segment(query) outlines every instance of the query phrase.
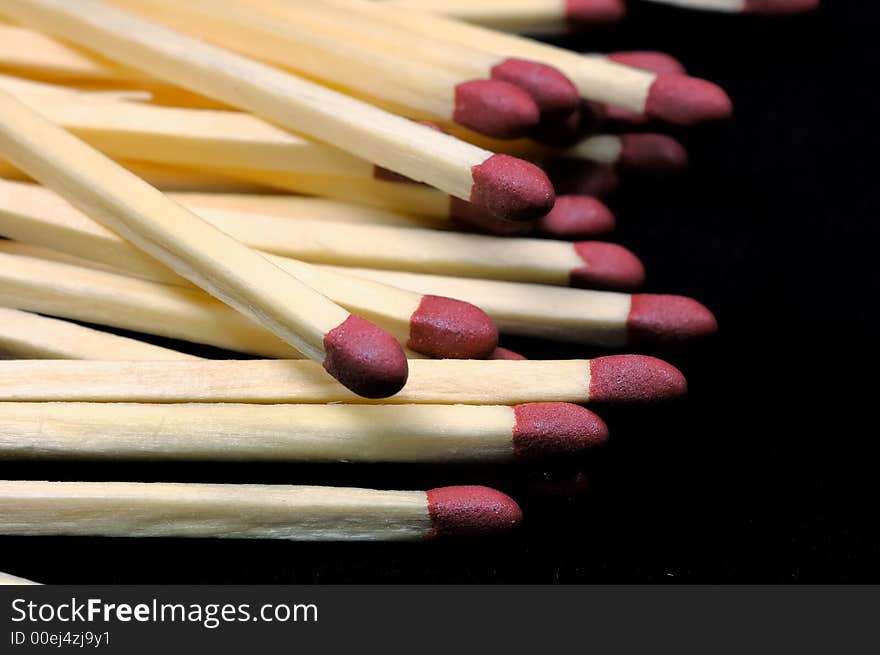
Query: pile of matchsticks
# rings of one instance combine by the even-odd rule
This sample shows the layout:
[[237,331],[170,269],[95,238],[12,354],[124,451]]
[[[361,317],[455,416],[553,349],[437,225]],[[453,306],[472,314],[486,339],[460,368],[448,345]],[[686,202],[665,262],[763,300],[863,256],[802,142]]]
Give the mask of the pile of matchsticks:
[[[0,454],[17,458],[430,463],[568,460],[606,441],[606,424],[581,404],[665,401],[685,393],[686,381],[676,368],[650,356],[616,355],[587,360],[530,361],[497,345],[500,333],[612,348],[699,338],[717,330],[714,315],[697,301],[676,295],[631,294],[646,274],[637,256],[621,246],[593,239],[613,229],[614,217],[600,199],[629,169],[672,171],[685,166],[687,154],[675,140],[634,127],[660,123],[690,125],[729,117],[731,103],[719,86],[687,76],[678,61],[659,53],[577,54],[509,33],[620,14],[618,2],[350,0],[0,0],[0,110],[0,285],[0,402]],[[477,535],[510,529],[522,521],[516,501],[488,487],[466,486],[410,491],[268,485],[56,482],[0,481],[0,534],[283,538],[287,539],[419,540],[448,535]],[[204,344],[262,359],[205,359],[69,321]],[[671,4],[738,10],[805,9],[807,1],[669,0]]]

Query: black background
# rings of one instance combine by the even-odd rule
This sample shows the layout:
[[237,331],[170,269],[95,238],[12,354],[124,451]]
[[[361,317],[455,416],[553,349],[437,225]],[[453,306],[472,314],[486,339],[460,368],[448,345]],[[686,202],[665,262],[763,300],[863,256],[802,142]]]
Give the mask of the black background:
[[[877,582],[877,430],[874,419],[878,227],[875,144],[877,11],[873,3],[828,1],[817,14],[775,20],[691,12],[635,2],[626,23],[612,29],[568,39],[567,45],[584,50],[659,49],[680,57],[692,74],[719,82],[735,99],[735,121],[677,132],[691,151],[692,170],[679,178],[630,184],[612,203],[621,225],[613,238],[641,255],[649,271],[648,291],[694,295],[717,313],[722,329],[717,337],[684,348],[644,350],[675,362],[689,377],[691,392],[685,401],[654,409],[605,411],[613,432],[610,445],[581,464],[590,476],[591,492],[586,499],[548,504],[523,499],[527,522],[519,535],[477,544],[303,544],[279,542],[35,538],[0,538],[0,566],[12,573],[51,583],[707,583],[816,583]],[[248,464],[75,464],[1,462],[1,478],[306,483],[415,488],[481,481],[514,491],[526,470],[388,466],[320,466]],[[505,344],[531,357],[576,357],[603,354],[597,350],[511,340]]]

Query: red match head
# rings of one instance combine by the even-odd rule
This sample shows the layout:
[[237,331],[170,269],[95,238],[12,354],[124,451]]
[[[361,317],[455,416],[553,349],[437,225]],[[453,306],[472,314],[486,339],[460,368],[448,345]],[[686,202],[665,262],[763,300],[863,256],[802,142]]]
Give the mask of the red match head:
[[621,166],[628,167],[642,171],[659,172],[675,172],[683,170],[688,164],[688,154],[682,145],[675,139],[666,135],[649,133],[635,133],[620,135],[621,151],[618,162]]
[[596,358],[590,361],[589,400],[597,402],[636,402],[649,403],[672,399],[685,394],[687,390],[687,383],[682,373],[670,364],[653,357],[637,355],[616,355]]
[[727,94],[718,86],[705,80],[684,75],[670,75],[658,75],[650,88],[644,112],[651,117],[680,125],[692,125],[704,122],[729,119],[732,114],[732,103]]
[[659,74],[686,74],[686,70],[683,64],[677,59],[665,53],[654,51],[626,51],[607,54],[608,59],[617,63]]
[[408,379],[408,362],[401,346],[390,334],[359,316],[350,315],[345,321],[325,335],[323,342],[326,355],[323,364],[328,373],[353,392],[366,398],[381,398],[390,396],[401,390]]
[[761,14],[774,15],[792,14],[806,12],[818,8],[819,4],[819,0],[745,0],[744,12]]
[[718,326],[716,319],[712,312],[699,302],[688,297],[671,295],[635,294],[632,298],[631,307],[627,322],[630,342],[678,342],[710,335],[717,332]]
[[545,166],[560,194],[593,196],[602,198],[612,194],[620,187],[620,177],[614,167],[584,160],[565,158],[557,158],[545,161]]
[[524,235],[533,231],[535,223],[531,221],[509,221],[487,214],[469,202],[451,196],[449,211],[450,220],[454,223],[463,231],[509,236],[510,235]]
[[441,296],[425,295],[410,320],[410,336],[407,347],[422,354],[439,359],[485,359],[497,348],[498,338],[498,330],[491,318],[479,308],[467,302]]
[[539,220],[536,227],[536,231],[543,235],[561,239],[585,238],[607,233],[614,229],[616,221],[614,215],[606,205],[597,199],[590,196],[578,195],[560,195],[557,199],[554,209],[546,216]]
[[514,455],[519,459],[531,459],[562,456],[572,456],[606,442],[608,438],[608,428],[602,419],[592,412],[576,404],[561,402],[544,402],[514,405],[515,423],[513,431]]
[[433,489],[426,492],[431,528],[426,536],[430,539],[444,537],[475,536],[512,530],[522,523],[522,511],[515,501],[508,496],[496,490],[481,486],[452,486]]
[[588,106],[585,111],[581,102],[579,108],[563,117],[543,117],[537,126],[530,131],[529,138],[540,144],[553,147],[562,148],[575,144],[593,125],[595,116]]
[[572,30],[591,25],[613,23],[622,20],[626,13],[626,6],[624,0],[566,0],[565,7],[567,21]]
[[645,270],[640,260],[629,250],[616,244],[594,241],[583,241],[572,244],[578,256],[585,262],[586,266],[575,268],[570,271],[570,286],[582,288],[610,290],[626,290],[636,288],[644,282]]
[[540,110],[531,95],[519,87],[500,80],[471,80],[455,86],[455,108],[452,118],[454,122],[482,134],[501,139],[517,138],[526,135],[540,121]]
[[581,98],[575,86],[565,75],[555,68],[546,64],[524,59],[509,58],[491,69],[491,79],[507,82],[520,88],[530,95],[535,102],[542,116],[551,116],[558,117],[570,114],[578,107]]
[[469,199],[475,211],[509,221],[529,221],[537,219],[549,213],[552,209],[555,202],[555,193],[552,185],[544,172],[538,167],[523,160],[503,154],[494,154],[481,163],[472,168],[473,185]]

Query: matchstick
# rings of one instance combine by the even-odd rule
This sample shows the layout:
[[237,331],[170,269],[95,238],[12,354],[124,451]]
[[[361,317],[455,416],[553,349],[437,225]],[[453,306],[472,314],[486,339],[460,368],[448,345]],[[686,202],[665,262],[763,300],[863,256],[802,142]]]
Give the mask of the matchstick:
[[819,0],[645,0],[651,2],[675,6],[690,9],[708,10],[732,13],[750,13],[770,15],[780,15],[801,13],[816,9],[819,5]]
[[[133,362],[40,360],[0,360],[0,402],[78,402],[311,404],[316,403],[377,403],[381,401],[359,397],[323,373],[319,364],[306,360],[187,361]],[[410,360],[410,380],[401,392],[380,402],[395,404],[443,404],[506,405],[537,402],[608,403],[641,403],[668,400],[685,394],[688,385],[680,371],[660,359],[637,355],[616,355],[587,360]]]
[[602,56],[614,62],[628,66],[650,71],[659,74],[677,74],[686,75],[687,71],[683,63],[678,59],[667,53],[655,51],[634,50],[636,51],[620,51],[596,56]]
[[0,308],[0,357],[19,359],[87,359],[108,360],[143,361],[198,359],[197,357],[144,342],[88,328],[69,322],[11,309]]
[[616,347],[639,343],[678,342],[704,337],[716,333],[718,325],[713,313],[696,300],[683,296],[651,294],[630,294],[562,288],[549,286],[366,269],[344,269],[351,274],[424,293],[450,294],[478,305],[492,317],[502,333],[544,338],[556,341]]
[[0,241],[0,306],[168,337],[266,357],[299,358],[301,353],[249,319],[200,291],[169,285],[164,285],[71,264],[35,258],[30,254],[13,254],[22,250],[19,243]]
[[[185,3],[161,0],[110,0],[115,4],[176,29],[245,55],[307,76],[410,118],[433,121],[450,121],[499,138],[511,138],[523,135],[540,121],[541,108],[527,91],[505,79],[501,72],[488,80],[480,69],[473,74],[428,65],[413,57],[401,58],[344,38],[335,38],[318,23],[310,20],[310,11],[300,3],[288,5],[290,21],[262,13],[250,2],[241,3],[234,0],[195,0]],[[565,87],[568,112],[577,107],[578,97],[571,83],[554,71],[553,81]],[[470,61],[484,53],[474,50],[459,54]],[[539,76],[526,61],[520,65],[531,69],[523,77],[533,79]],[[550,96],[559,104],[559,92],[551,91],[538,98]],[[533,64],[543,72],[548,66]]]
[[39,585],[40,583],[35,582],[6,573],[0,571],[0,586],[14,586],[35,585]]
[[[497,346],[497,330],[490,318],[476,306],[449,297],[427,296],[348,275],[343,272],[324,270],[294,259],[267,254],[266,258],[273,264],[351,311],[368,316],[408,348],[425,356],[444,358],[485,358]],[[39,188],[0,182],[0,190],[8,191],[0,202],[0,235],[59,251],[146,279],[166,284],[190,286],[188,281],[141,252],[58,197]],[[574,247],[585,254],[571,274],[572,279],[582,282],[588,279],[624,283],[630,278],[620,276],[621,266],[608,266],[602,259],[608,249],[614,254],[617,247],[596,242],[582,242]],[[28,279],[44,286],[53,283],[42,274],[36,273]],[[10,252],[8,244],[0,244],[0,252]],[[622,261],[627,262],[625,251]]]
[[514,55],[550,65],[562,72],[573,82],[581,96],[587,100],[614,105],[672,123],[684,125],[729,118],[733,109],[730,100],[724,91],[710,82],[682,75],[659,75],[619,64],[606,59],[585,56],[560,48],[440,16],[425,14],[366,0],[321,0],[339,8],[404,29],[427,38],[447,41],[452,44],[474,44],[503,58]]
[[345,310],[265,258],[198,218],[95,150],[7,94],[0,92],[0,151],[16,165],[87,212],[91,216],[200,287],[257,322],[312,359],[321,362],[327,372],[357,392],[378,398],[396,393],[406,382],[406,357],[396,339],[374,324]]
[[[246,215],[206,209],[196,211],[199,216],[227,234],[256,249],[318,263],[397,270],[424,271],[472,277],[609,289],[632,289],[644,281],[644,268],[636,256],[621,246],[597,241],[566,242],[537,239],[491,237],[422,229],[374,225],[358,225],[303,219],[297,221],[264,215]],[[82,258],[94,260],[156,281],[180,284],[180,279],[153,259],[141,253],[52,192],[39,187],[0,181],[0,236],[63,251]],[[398,290],[383,290],[386,297],[371,303],[363,289],[345,296],[336,287],[363,284],[340,279],[338,286],[324,280],[336,274],[319,271],[289,259],[272,257],[271,261],[354,312],[370,314],[379,325],[391,329],[390,319],[384,316]],[[462,333],[486,330],[472,320]],[[406,326],[422,299],[412,299]],[[477,349],[473,354],[486,356],[494,346],[486,350]],[[430,320],[455,323],[454,319],[439,317]],[[453,310],[448,313],[461,315],[463,310]],[[361,303],[356,309],[350,303]]]
[[419,541],[443,537],[478,536],[517,528],[523,518],[519,506],[506,495],[486,487],[447,487],[423,491],[393,491],[309,486],[107,482],[15,481],[0,481],[0,534],[34,536],[170,537],[279,539],[309,541]]
[[106,103],[123,101],[148,102],[152,100],[152,94],[146,91],[138,90],[85,90],[8,75],[0,74],[0,88],[18,97],[25,97],[34,96],[42,100],[44,106],[46,100],[51,98],[53,102],[76,101],[83,103],[97,104],[106,110]]
[[619,22],[626,14],[626,6],[623,0],[385,0],[385,4],[401,7],[409,10],[442,15],[497,30],[517,33],[536,34],[576,31],[585,27]]
[[462,200],[467,200],[486,213],[510,220],[529,220],[548,213],[555,201],[552,187],[541,169],[520,160],[492,153],[308,81],[171,30],[95,0],[82,0],[73,5],[63,0],[13,0],[4,4],[1,10],[23,24],[41,29],[188,89],[247,110],[281,126],[324,141],[333,142],[368,161],[418,181],[422,181]]
[[434,405],[251,405],[81,403],[0,403],[0,454],[7,458],[46,459],[351,462],[416,462],[421,463],[508,462],[578,455],[607,441],[608,429],[600,418],[581,406],[565,403],[535,403],[512,406]]

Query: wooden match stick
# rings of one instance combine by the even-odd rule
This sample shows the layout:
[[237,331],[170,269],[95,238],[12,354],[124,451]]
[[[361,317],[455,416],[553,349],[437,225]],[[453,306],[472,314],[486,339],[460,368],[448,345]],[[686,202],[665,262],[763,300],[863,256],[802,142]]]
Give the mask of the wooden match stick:
[[327,372],[358,393],[379,397],[394,394],[405,384],[407,372],[406,357],[396,339],[368,321],[345,310],[265,258],[195,216],[89,146],[36,113],[10,95],[0,92],[0,151],[15,164],[107,226],[200,287],[262,325],[311,358],[322,363]]
[[709,10],[732,13],[750,13],[772,15],[779,15],[800,13],[817,9],[820,0],[645,0],[651,2],[676,6],[689,9]]
[[310,541],[419,541],[442,537],[477,536],[513,529],[523,520],[519,506],[506,495],[485,487],[447,487],[423,491],[394,491],[308,486],[109,482],[54,482],[17,480],[0,482],[0,534],[10,535],[142,537],[194,537],[279,539]]
[[40,583],[35,582],[6,573],[0,571],[0,586],[14,586],[35,585],[39,585]]
[[500,462],[576,455],[607,441],[608,429],[599,417],[580,406],[566,403],[537,403],[502,406],[441,405],[243,405],[80,403],[0,403],[0,453],[5,457],[30,459],[191,460],[344,462]]
[[18,97],[35,97],[43,102],[38,104],[45,106],[47,99],[51,98],[53,102],[76,101],[80,103],[88,103],[103,106],[105,111],[107,102],[131,101],[136,102],[148,102],[152,100],[152,94],[146,91],[138,90],[82,90],[75,88],[12,76],[0,74],[0,88]]
[[492,29],[516,33],[537,34],[573,31],[589,26],[618,22],[626,14],[626,4],[621,0],[385,0],[385,4],[401,7],[410,10],[441,15],[476,24]]
[[423,293],[450,294],[478,305],[492,317],[502,333],[567,342],[617,347],[639,343],[678,342],[704,337],[716,333],[718,325],[713,313],[696,300],[683,296],[655,294],[630,294],[554,287],[549,286],[366,269],[342,269],[354,275]]
[[200,359],[196,357],[144,342],[88,328],[69,322],[11,309],[0,308],[0,357],[19,359],[65,359],[134,360],[171,360]]
[[[644,281],[644,268],[636,256],[621,246],[597,241],[570,242],[533,239],[492,237],[422,229],[374,225],[356,225],[304,219],[296,221],[264,215],[246,215],[203,209],[197,215],[227,234],[256,249],[319,263],[386,269],[434,272],[473,277],[608,289],[632,289]],[[179,284],[181,279],[153,259],[141,253],[52,192],[37,186],[0,181],[0,236],[67,252],[82,258],[94,260],[157,281]],[[392,324],[383,314],[383,308],[391,304],[388,299],[370,304],[362,289],[352,296],[362,304],[355,308],[323,278],[339,275],[306,267],[285,257],[270,260],[354,312],[370,314],[383,328]],[[421,300],[413,298],[405,322],[408,327]],[[463,333],[477,330],[479,325],[470,325]],[[392,288],[385,296],[401,295]],[[357,284],[343,279],[339,285]]]
[[[411,118],[433,121],[450,121],[499,138],[511,138],[522,135],[539,123],[541,110],[528,91],[497,76],[493,79],[429,65],[414,58],[400,58],[349,39],[338,38],[311,19],[311,11],[300,3],[289,4],[289,19],[260,12],[253,2],[199,0],[183,3],[161,0],[111,0],[115,3],[173,28],[250,57],[302,74]],[[570,112],[577,106],[578,96],[571,83],[566,81]],[[477,50],[460,54],[471,59],[484,54]]]
[[486,151],[295,76],[171,30],[95,0],[82,0],[74,6],[64,0],[16,0],[5,3],[1,11],[22,23],[63,38],[196,92],[246,109],[270,121],[321,140],[331,142],[371,162],[405,176],[426,183],[472,204],[489,214],[512,220],[529,220],[548,213],[554,202],[553,188],[541,170],[526,162]]
[[730,100],[724,91],[710,82],[682,75],[658,75],[597,57],[586,57],[571,51],[440,16],[411,11],[395,6],[363,0],[321,0],[339,8],[404,29],[427,38],[467,45],[478,44],[481,49],[494,53],[501,60],[513,54],[553,66],[569,78],[584,99],[614,105],[658,119],[683,125],[728,118],[732,111]]
[[[356,395],[324,374],[319,364],[306,360],[187,361],[135,362],[41,360],[0,360],[0,402],[32,402],[245,403],[267,404],[288,403],[379,403]],[[410,360],[410,379],[402,392],[380,402],[398,404],[448,404],[505,405],[538,402],[655,402],[678,397],[686,392],[687,383],[679,370],[659,359],[638,355],[616,355],[587,360]]]

